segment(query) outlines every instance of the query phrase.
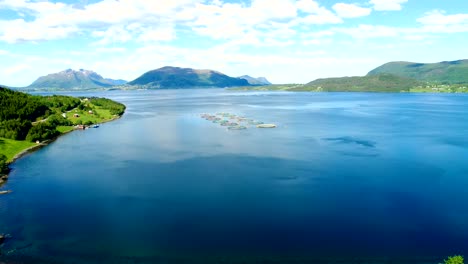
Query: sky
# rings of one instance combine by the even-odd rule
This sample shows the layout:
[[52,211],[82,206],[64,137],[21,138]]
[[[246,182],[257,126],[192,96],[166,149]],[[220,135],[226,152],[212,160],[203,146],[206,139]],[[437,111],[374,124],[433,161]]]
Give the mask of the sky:
[[231,76],[250,75],[256,77],[264,76],[274,83],[305,83],[319,78],[363,75],[381,64],[392,61],[433,62],[468,59],[468,3],[464,0],[215,0],[56,0],[0,0],[0,84],[16,87],[27,86],[41,76],[71,68],[92,70],[107,78],[133,80],[145,72],[165,66],[173,66],[216,70]]

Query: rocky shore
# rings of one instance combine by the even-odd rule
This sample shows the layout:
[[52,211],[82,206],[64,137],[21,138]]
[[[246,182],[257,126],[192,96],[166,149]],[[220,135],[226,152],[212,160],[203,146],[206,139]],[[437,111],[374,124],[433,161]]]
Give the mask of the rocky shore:
[[0,175],[0,187],[7,181],[8,177],[8,175]]

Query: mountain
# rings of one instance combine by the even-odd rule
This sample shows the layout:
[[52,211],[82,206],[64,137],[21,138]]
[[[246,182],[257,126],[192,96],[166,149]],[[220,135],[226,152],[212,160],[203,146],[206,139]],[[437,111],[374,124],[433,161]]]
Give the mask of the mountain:
[[265,77],[261,77],[255,78],[248,75],[244,75],[239,77],[238,78],[247,80],[250,85],[271,85],[271,84]]
[[371,92],[394,92],[407,91],[421,84],[417,81],[412,79],[389,74],[374,74],[376,75],[371,75],[359,77],[350,77],[332,78],[318,79],[302,86],[297,86],[299,87],[288,89],[291,91],[328,91],[332,92],[337,91],[348,91]]
[[188,68],[183,68],[166,66],[166,67],[161,68],[144,73],[143,75],[128,83],[130,85],[137,85],[146,86],[152,88],[179,88],[202,87],[222,87],[245,86],[249,86],[248,80],[230,77],[217,71],[209,70],[200,70]]
[[398,62],[390,62],[376,68],[368,73],[368,76],[383,73],[392,74],[403,77],[411,78],[422,81],[449,84],[457,84],[468,83],[468,60],[459,60],[455,61],[447,61],[436,63],[430,63]]
[[77,71],[72,69],[68,69],[57,73],[50,74],[39,78],[26,88],[31,89],[86,89],[107,88],[112,86],[117,85],[123,81],[120,80],[105,79],[100,75],[95,72],[87,70],[81,69]]
[[117,85],[123,85],[127,84],[127,81],[126,80],[118,79],[114,80],[114,79],[107,78],[103,79],[105,80],[113,85],[119,86]]

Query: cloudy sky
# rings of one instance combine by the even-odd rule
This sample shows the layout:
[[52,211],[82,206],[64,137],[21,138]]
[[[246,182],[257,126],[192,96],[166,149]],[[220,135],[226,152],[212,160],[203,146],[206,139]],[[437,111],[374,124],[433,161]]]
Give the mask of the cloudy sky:
[[364,75],[373,68],[389,61],[399,61],[434,62],[446,60],[468,59],[468,4],[463,0],[215,0],[85,0],[78,1],[59,0],[0,0],[0,84],[12,86],[26,86],[40,76],[70,68],[94,70],[105,77],[132,80],[147,71],[168,65],[175,66],[217,70],[232,76],[247,74],[257,77],[264,76],[274,83],[303,83],[323,77]]

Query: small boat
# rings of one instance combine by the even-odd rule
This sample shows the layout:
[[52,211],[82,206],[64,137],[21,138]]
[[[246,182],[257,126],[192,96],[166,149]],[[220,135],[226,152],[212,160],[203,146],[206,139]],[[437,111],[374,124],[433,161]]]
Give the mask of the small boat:
[[91,127],[95,128],[99,128],[100,125],[98,124],[96,124]]
[[274,124],[260,124],[255,127],[259,128],[276,128],[276,125]]
[[0,191],[0,195],[8,194],[12,192],[11,190],[6,190],[4,191]]

